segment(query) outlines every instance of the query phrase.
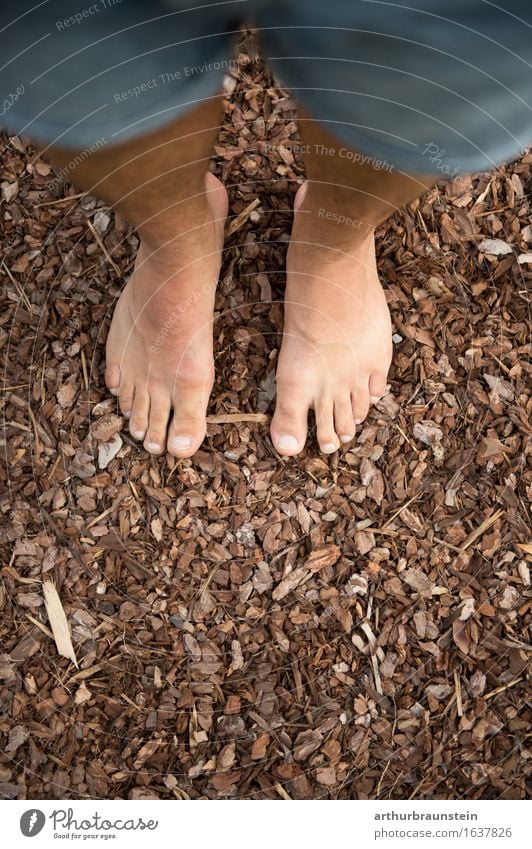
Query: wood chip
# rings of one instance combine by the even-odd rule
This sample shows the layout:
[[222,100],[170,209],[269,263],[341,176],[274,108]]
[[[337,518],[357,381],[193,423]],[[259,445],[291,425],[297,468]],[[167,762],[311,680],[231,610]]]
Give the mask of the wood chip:
[[56,587],[52,581],[46,580],[43,584],[44,600],[49,621],[54,637],[58,653],[62,656],[70,659],[78,668],[78,663],[75,654],[71,639],[70,628],[59,596]]

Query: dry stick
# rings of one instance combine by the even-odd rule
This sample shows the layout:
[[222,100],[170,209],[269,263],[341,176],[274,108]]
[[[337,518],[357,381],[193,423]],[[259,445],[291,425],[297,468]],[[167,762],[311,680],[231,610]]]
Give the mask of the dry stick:
[[381,532],[385,529],[394,521],[396,517],[421,495],[424,490],[424,487],[421,487],[408,501],[399,508],[381,528]]
[[292,799],[279,782],[275,782],[274,786],[276,790],[281,797],[286,800],[292,800]]
[[510,369],[494,354],[491,351],[487,350],[488,355],[490,356],[496,361],[506,374],[510,374]]
[[30,315],[33,315],[32,307],[24,291],[20,286],[18,282],[14,277],[12,273],[6,264],[4,260],[2,262],[2,266],[11,281],[18,291],[20,296],[25,303],[26,306]]
[[81,356],[82,368],[85,387],[86,391],[89,392],[89,385],[87,369],[85,353],[82,348],[80,352]]
[[35,441],[34,450],[35,455],[38,455],[40,452],[40,440],[38,430],[38,426],[32,409],[31,404],[28,403],[28,408],[31,419],[33,424]]
[[100,236],[97,232],[89,218],[87,220],[87,225],[97,243],[100,247],[102,251],[118,277],[122,278],[122,272],[118,265],[114,261],[108,252]]
[[455,691],[457,707],[457,712],[459,717],[463,717],[463,706],[461,694],[461,687],[460,678],[458,673],[456,669],[453,669],[453,675],[455,687]]
[[93,519],[85,526],[85,530],[89,529],[112,512],[113,510],[113,505],[105,510],[100,514]]
[[480,526],[472,532],[469,535],[464,541],[460,547],[460,551],[463,552],[474,542],[488,529],[496,522],[503,512],[503,509],[499,509],[493,514],[482,522]]
[[208,424],[222,424],[240,422],[251,422],[261,424],[266,424],[270,421],[270,417],[268,415],[260,413],[229,413],[210,416],[207,416],[206,420]]
[[26,617],[36,626],[48,637],[51,639],[55,639],[53,633],[42,623],[38,620],[26,612]]
[[41,204],[35,204],[33,208],[38,208],[47,206],[51,205],[55,205],[67,203],[85,196],[86,192],[81,192],[75,195],[67,196],[62,198],[40,203]]
[[260,198],[255,198],[252,202],[229,223],[225,230],[225,236],[226,238],[232,235],[244,225],[248,218],[250,213],[260,204]]
[[415,452],[418,455],[419,451],[417,447],[413,444],[409,438],[401,428],[400,426],[394,423],[394,425],[399,432],[405,440],[411,447]]
[[483,700],[487,700],[492,697],[501,693],[512,687],[516,684],[524,680],[525,678],[521,677],[515,679],[506,685],[501,686],[491,691],[483,696]]
[[10,386],[6,386],[0,387],[0,392],[6,392],[21,388],[26,388],[30,386],[29,382],[28,383],[21,384]]
[[111,667],[111,669],[117,669],[120,667],[112,667],[111,665],[113,661],[123,658],[123,655],[115,655],[101,663],[98,663],[86,669],[80,671],[72,675],[67,681],[65,686],[69,686],[79,680],[83,680],[90,677],[100,671],[101,671],[107,667]]
[[22,430],[26,432],[31,433],[31,428],[30,428],[26,425],[13,421],[6,423],[6,426],[11,427]]

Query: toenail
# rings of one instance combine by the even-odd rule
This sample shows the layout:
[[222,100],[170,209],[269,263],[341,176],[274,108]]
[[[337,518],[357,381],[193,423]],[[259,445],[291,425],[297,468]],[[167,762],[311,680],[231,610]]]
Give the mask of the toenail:
[[297,440],[294,436],[288,435],[282,435],[277,441],[277,448],[290,451],[297,451],[299,446]]
[[372,403],[376,403],[381,400],[381,396],[370,396],[370,402]]
[[333,443],[328,443],[324,445],[323,445],[321,449],[323,453],[329,454],[333,453],[337,451],[337,446]]
[[177,451],[181,451],[189,449],[191,445],[191,438],[188,436],[179,435],[172,438],[170,442],[170,447]]
[[341,435],[340,437],[340,441],[343,443],[347,443],[351,441],[354,437],[354,435]]
[[137,431],[131,430],[131,434],[135,439],[139,440],[143,440],[145,436],[145,431]]
[[111,394],[115,396],[118,395],[118,388],[110,388],[109,390]]
[[125,418],[128,419],[131,417],[131,411],[126,411],[124,414]]
[[363,421],[363,419],[354,419],[356,425],[358,425],[362,423]]
[[161,451],[161,447],[160,444],[156,443],[148,442],[146,448],[147,446],[147,450],[151,453],[157,453]]

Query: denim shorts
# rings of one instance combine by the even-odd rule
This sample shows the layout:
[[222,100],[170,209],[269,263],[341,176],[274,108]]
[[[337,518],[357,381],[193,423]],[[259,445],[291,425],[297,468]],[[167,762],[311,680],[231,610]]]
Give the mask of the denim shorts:
[[240,24],[249,20],[256,26],[264,53],[277,78],[287,87],[306,112],[363,159],[384,163],[402,171],[446,175],[485,170],[518,156],[532,142],[532,5],[529,0],[410,0],[406,3],[383,0],[116,0],[35,0],[3,0],[0,13],[1,51],[0,126],[44,144],[83,151],[126,141],[165,125],[219,93],[224,73],[229,73],[236,62],[233,51]]

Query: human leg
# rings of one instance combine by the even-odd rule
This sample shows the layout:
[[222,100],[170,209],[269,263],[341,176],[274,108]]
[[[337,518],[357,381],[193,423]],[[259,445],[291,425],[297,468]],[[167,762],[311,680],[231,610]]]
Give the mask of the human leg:
[[392,353],[391,324],[385,296],[377,275],[374,238],[374,228],[405,203],[416,197],[435,181],[433,177],[398,173],[373,158],[357,155],[304,114],[300,124],[308,179],[296,194],[293,230],[287,258],[287,278],[284,331],[277,372],[277,405],[271,428],[273,442],[281,454],[292,455],[298,453],[306,442],[308,410],[314,408],[318,442],[323,452],[330,453],[353,438],[356,427],[366,416],[370,403],[383,395]]
[[[175,123],[120,146],[99,150],[68,171],[74,183],[115,205],[138,230],[141,240],[134,271],[118,300],[107,342],[106,384],[118,396],[122,412],[130,418],[130,430],[152,454],[162,453],[166,447],[179,458],[192,455],[205,435],[205,412],[213,380],[212,343],[212,316],[223,243],[223,228],[227,210],[227,196],[221,184],[207,169],[220,118],[220,98],[213,98]],[[46,153],[59,168],[75,161],[75,152],[52,148]]]

